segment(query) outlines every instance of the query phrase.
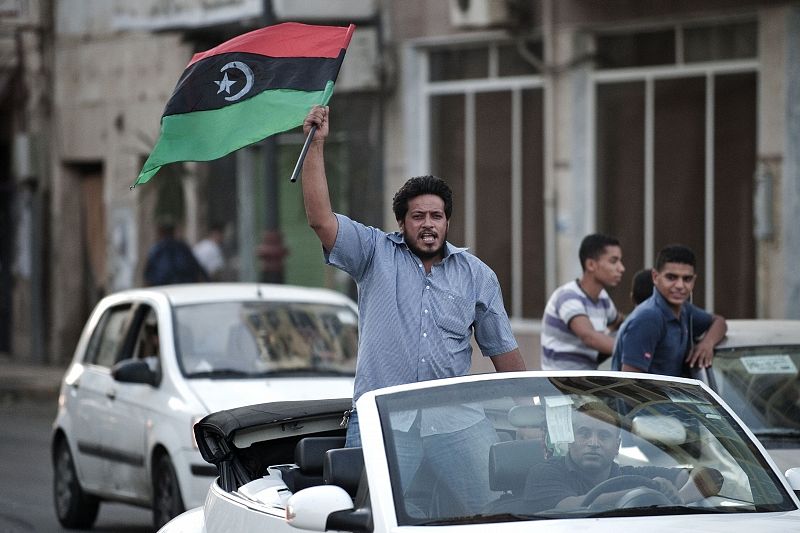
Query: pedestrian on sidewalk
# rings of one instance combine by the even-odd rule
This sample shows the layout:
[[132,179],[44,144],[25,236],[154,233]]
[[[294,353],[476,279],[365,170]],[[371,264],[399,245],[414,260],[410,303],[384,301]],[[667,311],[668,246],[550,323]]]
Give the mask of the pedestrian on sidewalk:
[[543,370],[582,369],[596,370],[599,364],[610,356],[613,350],[614,338],[611,334],[622,322],[623,316],[616,307],[605,289],[619,285],[625,270],[622,260],[622,249],[617,238],[598,233],[585,236],[579,248],[579,258],[583,272],[581,277],[565,284],[555,290],[546,304],[541,335],[542,356],[541,365]]

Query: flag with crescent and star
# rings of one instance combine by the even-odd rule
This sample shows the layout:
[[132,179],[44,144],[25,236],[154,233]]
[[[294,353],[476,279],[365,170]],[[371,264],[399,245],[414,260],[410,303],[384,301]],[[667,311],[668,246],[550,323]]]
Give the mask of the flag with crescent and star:
[[301,125],[310,108],[315,105],[326,105],[331,97],[338,73],[355,27],[318,26],[287,22],[255,30],[236,37],[209,50],[194,55],[179,80],[165,108],[161,121],[161,134],[133,186],[149,181],[163,165],[180,161],[207,161],[219,158],[269,136]]

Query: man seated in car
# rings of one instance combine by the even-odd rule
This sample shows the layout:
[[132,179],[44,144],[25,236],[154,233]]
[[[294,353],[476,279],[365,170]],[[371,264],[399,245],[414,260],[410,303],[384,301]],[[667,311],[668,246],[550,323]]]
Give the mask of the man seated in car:
[[636,486],[613,487],[586,502],[586,495],[592,489],[607,480],[621,476],[643,476],[641,486],[660,492],[675,505],[696,501],[719,493],[724,478],[717,470],[705,467],[694,468],[691,472],[682,468],[666,468],[651,466],[620,466],[615,461],[618,454],[621,440],[620,420],[616,412],[599,402],[589,402],[572,411],[572,420],[574,439],[568,446],[568,451],[565,456],[555,457],[533,467],[528,474],[524,492],[524,499],[530,503],[531,513],[548,509],[575,509],[591,505],[600,508],[613,507]]

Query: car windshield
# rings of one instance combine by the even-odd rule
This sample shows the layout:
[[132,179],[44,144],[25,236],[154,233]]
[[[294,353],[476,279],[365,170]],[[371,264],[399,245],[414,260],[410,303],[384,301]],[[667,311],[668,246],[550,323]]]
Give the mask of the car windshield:
[[796,440],[800,435],[800,377],[798,373],[800,366],[800,346],[768,346],[763,347],[737,348],[718,350],[715,356],[713,368],[717,391],[750,429],[761,438],[791,438]]
[[793,501],[761,453],[729,413],[698,385],[647,379],[640,380],[602,376],[561,377],[509,377],[438,386],[429,389],[380,395],[376,399],[385,442],[398,525],[426,524],[435,525],[539,519],[706,513],[755,513],[796,509]]
[[220,378],[253,377],[267,375],[350,375],[354,373],[357,350],[357,314],[348,306],[319,303],[261,301],[257,302],[237,302],[207,303],[175,307],[176,352],[184,375],[189,378]]

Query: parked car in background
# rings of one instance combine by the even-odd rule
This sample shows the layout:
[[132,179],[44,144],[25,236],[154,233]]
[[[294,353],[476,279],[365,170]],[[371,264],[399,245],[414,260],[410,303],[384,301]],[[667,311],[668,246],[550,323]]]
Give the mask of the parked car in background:
[[268,401],[351,397],[357,350],[357,307],[352,300],[335,291],[278,285],[240,283],[180,284],[124,291],[102,298],[88,319],[62,383],[52,437],[55,508],[61,525],[71,528],[92,527],[102,501],[117,501],[152,507],[154,524],[159,527],[186,509],[200,505],[218,469],[202,459],[192,432],[193,423],[212,412]]
[[709,373],[712,386],[739,416],[767,449],[778,466],[783,470],[800,465],[800,355],[800,320],[728,320],[728,332],[725,339],[717,346],[713,366]]
[[[593,533],[703,531],[745,532],[798,530],[800,523],[800,468],[784,477],[752,434],[717,395],[700,381],[645,374],[591,371],[493,373],[421,382],[367,392],[357,402],[363,448],[342,448],[344,429],[339,426],[340,412],[349,402],[290,402],[266,404],[213,413],[194,426],[202,457],[219,467],[220,477],[211,485],[203,507],[190,510],[169,522],[160,533],[264,531],[324,531],[383,532],[413,530],[555,532],[590,529]],[[545,485],[537,470],[535,483],[525,484],[530,470],[563,462],[564,448],[579,440],[587,452],[583,463],[597,462],[601,452],[622,467],[661,467],[610,478],[596,485],[574,506],[549,505],[538,509],[533,501],[547,501]],[[685,479],[696,472],[714,472],[716,482],[698,481],[691,494],[668,489],[657,476]],[[474,430],[474,438],[454,440],[455,426]],[[424,450],[421,465],[409,467],[408,452]],[[458,468],[432,467],[447,456],[455,456]],[[478,487],[482,478],[485,485],[467,500],[463,491]],[[590,430],[586,428],[585,410],[594,412]]]

